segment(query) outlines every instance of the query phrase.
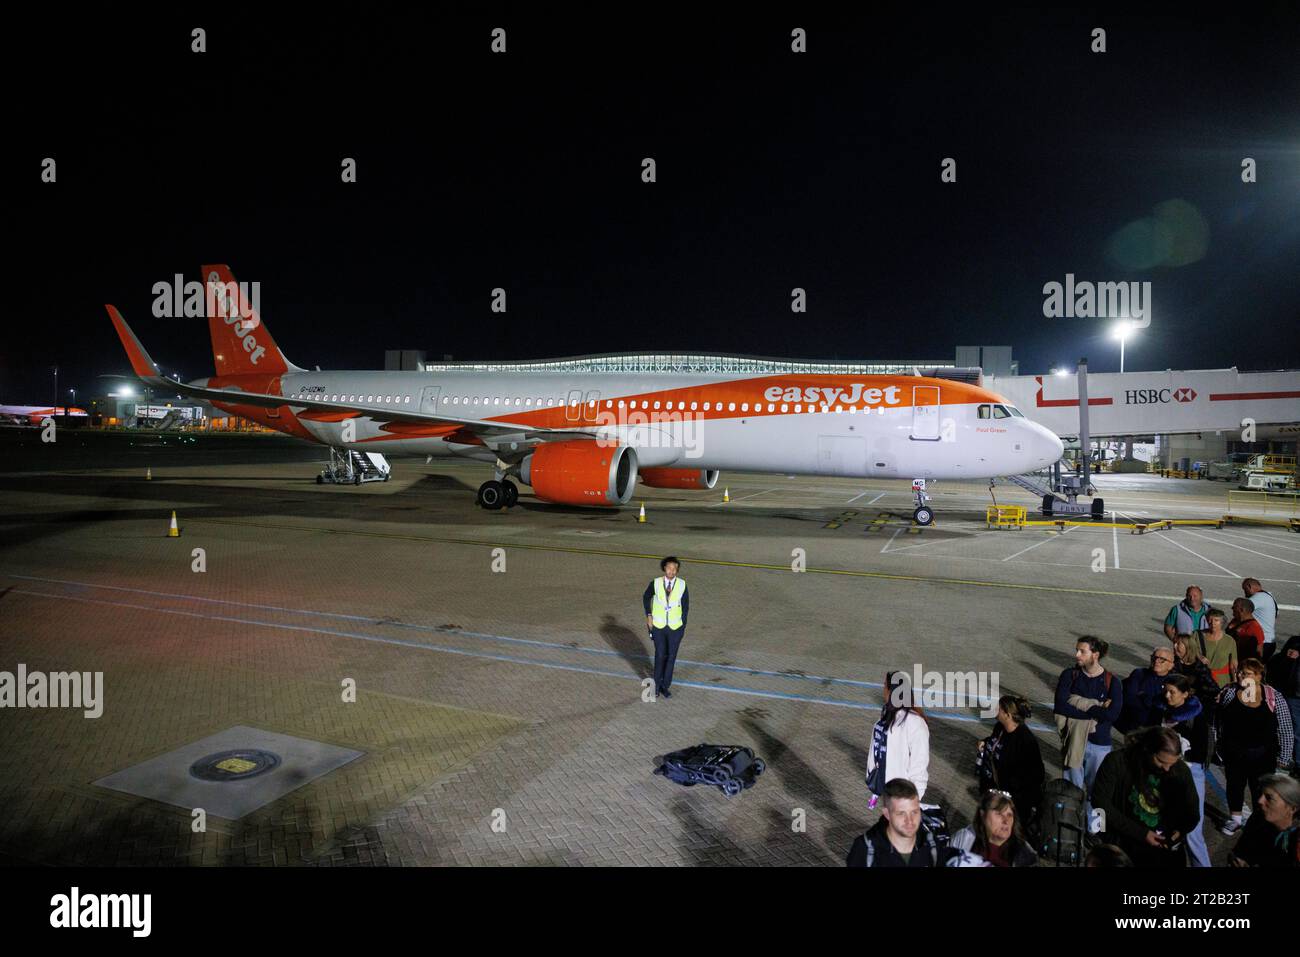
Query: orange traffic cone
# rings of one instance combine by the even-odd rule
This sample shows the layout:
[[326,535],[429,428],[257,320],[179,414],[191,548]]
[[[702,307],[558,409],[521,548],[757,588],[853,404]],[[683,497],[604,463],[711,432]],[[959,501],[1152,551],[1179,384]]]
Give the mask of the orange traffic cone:
[[640,523],[646,523],[646,512],[645,508],[644,503],[641,503],[640,509],[637,521]]
[[177,521],[176,513],[173,509],[171,516],[170,525],[168,532],[168,537],[179,537],[180,533]]

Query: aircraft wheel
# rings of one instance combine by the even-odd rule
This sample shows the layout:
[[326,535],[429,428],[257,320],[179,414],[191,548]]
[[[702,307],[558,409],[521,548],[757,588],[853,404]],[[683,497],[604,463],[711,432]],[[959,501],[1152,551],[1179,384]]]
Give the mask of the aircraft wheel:
[[324,483],[324,477],[322,474],[318,474],[315,480],[318,485]]
[[928,506],[920,506],[913,511],[913,519],[919,526],[928,526],[932,524],[933,520],[933,512]]
[[518,487],[512,482],[508,480],[502,480],[501,484],[503,492],[503,505],[507,508],[511,508],[517,504],[519,493]]
[[500,482],[490,480],[482,484],[478,490],[477,501],[480,506],[489,510],[497,510],[503,506],[504,490]]

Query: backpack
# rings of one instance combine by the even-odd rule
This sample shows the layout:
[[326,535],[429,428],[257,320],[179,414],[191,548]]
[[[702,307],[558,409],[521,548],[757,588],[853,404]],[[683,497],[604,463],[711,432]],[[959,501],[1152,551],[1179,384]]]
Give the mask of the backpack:
[[922,825],[932,836],[937,847],[942,848],[948,847],[950,840],[949,826],[945,809],[939,805],[920,804]]
[[1084,812],[1085,792],[1068,780],[1061,778],[1046,782],[1035,825],[1036,838],[1034,848],[1040,856],[1055,858],[1057,864],[1067,863],[1077,866],[1081,863],[1084,855],[1085,816]]
[[[922,825],[918,830],[918,841],[912,853],[924,852],[929,855],[933,866],[939,866],[945,863],[940,852],[940,848],[935,836],[928,831],[923,810],[923,820]],[[869,834],[864,834],[865,854],[865,867],[870,868],[874,866],[875,852],[875,846]],[[948,841],[944,839],[945,847]],[[921,838],[925,839],[923,844]]]

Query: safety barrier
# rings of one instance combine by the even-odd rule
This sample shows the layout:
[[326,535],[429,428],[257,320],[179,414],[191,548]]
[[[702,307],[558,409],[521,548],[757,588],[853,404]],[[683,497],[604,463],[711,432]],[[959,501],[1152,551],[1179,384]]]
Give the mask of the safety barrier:
[[998,527],[999,528],[1008,527],[1023,528],[1026,523],[1026,510],[1025,506],[1005,505],[989,505],[986,511],[986,528]]
[[1231,490],[1227,493],[1229,509],[1235,515],[1237,509],[1244,507],[1260,510],[1264,516],[1289,517],[1300,517],[1300,492],[1292,491],[1251,491]]

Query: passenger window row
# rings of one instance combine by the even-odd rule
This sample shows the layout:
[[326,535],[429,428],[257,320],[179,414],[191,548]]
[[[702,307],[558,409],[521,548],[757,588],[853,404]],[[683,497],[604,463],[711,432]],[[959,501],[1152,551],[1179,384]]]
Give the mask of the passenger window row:
[[304,399],[319,399],[320,401],[335,402],[377,404],[411,404],[411,395],[379,395],[335,394],[319,395],[300,392],[297,398]]

